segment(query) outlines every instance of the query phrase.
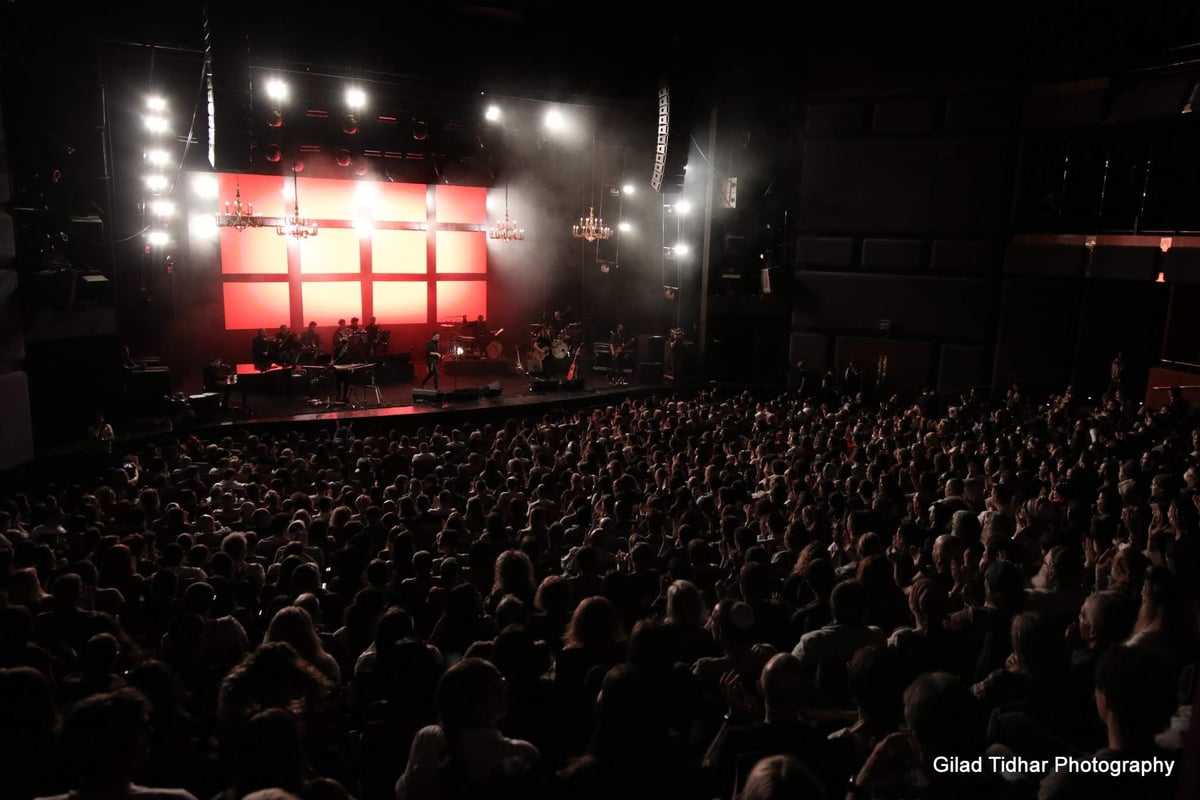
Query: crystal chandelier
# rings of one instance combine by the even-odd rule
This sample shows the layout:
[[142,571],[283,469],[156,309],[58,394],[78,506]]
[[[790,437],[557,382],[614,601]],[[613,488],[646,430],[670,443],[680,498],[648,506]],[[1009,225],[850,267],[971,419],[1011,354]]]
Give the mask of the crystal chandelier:
[[506,184],[505,191],[505,207],[504,218],[489,229],[489,238],[502,241],[519,241],[524,239],[524,230],[517,226],[516,222],[510,218],[508,208],[508,188]]
[[278,235],[300,240],[318,236],[318,227],[316,222],[300,216],[298,208],[298,190],[297,171],[293,167],[293,197],[294,203],[293,214],[286,216],[280,224],[275,227]]
[[235,197],[232,204],[227,200],[224,205],[224,213],[215,214],[217,227],[231,227],[240,232],[248,228],[255,228],[263,226],[263,217],[255,214],[252,203],[244,204],[240,196],[240,184],[235,190]]
[[[613,230],[605,225],[602,215],[603,200],[601,200],[601,216],[597,217],[594,212],[594,206],[589,206],[587,217],[580,217],[578,223],[572,226],[572,237],[582,239],[590,243],[599,240],[608,240],[613,234]],[[591,174],[592,190],[592,200],[595,201],[596,157],[596,139],[593,133]]]
[[611,228],[606,226],[602,217],[596,217],[594,213],[594,207],[589,207],[588,216],[580,218],[579,222],[572,227],[572,237],[584,239],[589,242],[600,240],[605,240],[611,237],[613,232]]

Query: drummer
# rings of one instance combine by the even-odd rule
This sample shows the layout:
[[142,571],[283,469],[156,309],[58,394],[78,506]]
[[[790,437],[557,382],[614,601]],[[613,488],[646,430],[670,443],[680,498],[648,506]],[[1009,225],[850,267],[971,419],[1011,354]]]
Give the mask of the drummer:
[[562,311],[556,310],[554,313],[549,325],[551,334],[554,339],[561,339],[569,326]]
[[481,347],[485,346],[492,337],[492,334],[487,325],[484,317],[481,313],[474,321],[466,324],[466,327],[476,339],[477,343]]

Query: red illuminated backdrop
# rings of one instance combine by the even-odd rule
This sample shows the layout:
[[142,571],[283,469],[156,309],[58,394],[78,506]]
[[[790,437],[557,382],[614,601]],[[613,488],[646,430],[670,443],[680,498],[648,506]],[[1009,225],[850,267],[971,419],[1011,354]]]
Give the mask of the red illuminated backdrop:
[[[313,320],[324,328],[343,318],[376,316],[382,325],[429,324],[453,317],[487,315],[486,188],[299,178],[300,212],[318,222],[320,234],[312,239],[295,241],[278,236],[272,228],[220,231],[225,330],[271,329],[285,322],[297,330]],[[219,198],[231,198],[239,188],[243,200],[264,216],[281,216],[292,207],[292,181],[278,176],[218,174]]]

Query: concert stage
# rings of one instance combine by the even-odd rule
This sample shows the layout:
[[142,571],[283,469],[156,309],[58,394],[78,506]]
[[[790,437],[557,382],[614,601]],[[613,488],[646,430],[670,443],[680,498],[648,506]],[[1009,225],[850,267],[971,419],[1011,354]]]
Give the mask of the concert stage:
[[532,392],[530,378],[524,375],[504,376],[488,380],[443,375],[439,396],[431,402],[420,397],[420,381],[386,383],[379,386],[379,404],[375,403],[374,387],[356,386],[351,389],[351,404],[329,404],[326,397],[306,395],[299,385],[303,379],[293,378],[291,400],[283,394],[254,393],[249,398],[252,415],[235,408],[230,412],[219,411],[207,418],[199,412],[192,428],[210,434],[222,428],[279,427],[322,422],[385,421],[393,426],[412,427],[450,422],[486,422],[507,419],[516,413],[524,415],[540,409],[571,410],[664,392],[685,391],[688,386],[669,383],[638,383],[621,386],[611,386],[603,376],[586,375],[582,388]]

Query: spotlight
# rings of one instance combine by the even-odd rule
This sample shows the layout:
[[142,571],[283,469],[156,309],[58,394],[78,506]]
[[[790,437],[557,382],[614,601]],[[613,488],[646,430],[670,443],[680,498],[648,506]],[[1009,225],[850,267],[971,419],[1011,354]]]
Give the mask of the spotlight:
[[460,347],[457,347],[455,351],[456,355],[460,356],[464,355],[464,348]]
[[363,181],[355,183],[355,204],[359,209],[370,210],[374,208],[378,201],[379,197],[379,189],[373,182]]
[[623,233],[628,233],[632,231],[632,224],[626,221],[622,221],[618,223],[618,230]]
[[343,132],[348,135],[355,135],[359,130],[356,116],[352,113],[346,115],[343,125]]
[[356,87],[351,87],[346,90],[345,99],[347,104],[350,108],[355,110],[363,108],[366,103],[366,96],[363,89]]
[[490,122],[500,121],[501,113],[500,109],[494,105],[487,106],[485,113],[485,119]]
[[370,233],[373,227],[373,223],[372,220],[359,218],[354,221],[353,225],[356,231],[360,233]]
[[145,117],[144,122],[146,129],[152,133],[162,133],[166,132],[168,125],[167,119],[160,115],[149,115]]
[[428,124],[426,121],[420,120],[414,120],[412,134],[414,141],[426,141],[429,135]]
[[267,123],[268,127],[275,128],[280,128],[283,124],[283,119],[281,111],[275,108],[269,115]]
[[151,213],[157,217],[166,218],[173,216],[175,212],[175,205],[171,201],[165,200],[154,200],[149,206]]
[[288,87],[283,81],[277,78],[269,79],[266,85],[266,91],[269,98],[276,101],[282,101],[286,99],[288,94]]
[[688,214],[691,210],[691,205],[687,200],[681,199],[675,202],[675,210],[680,216]]
[[280,162],[282,155],[281,147],[277,144],[269,144],[265,150],[265,157],[268,162],[273,163]]
[[146,152],[146,160],[151,164],[155,166],[162,166],[168,163],[169,157],[168,153],[162,149],[154,149]]
[[687,243],[683,242],[677,242],[674,246],[673,250],[675,255],[680,256],[685,256],[689,254],[690,249]]
[[350,166],[352,159],[350,151],[344,148],[340,148],[336,152],[335,156],[336,164],[340,167],[344,168]]
[[157,247],[166,246],[171,241],[168,235],[165,231],[159,230],[148,232],[147,237],[147,241],[149,245]]
[[152,96],[147,98],[147,109],[154,112],[160,112],[165,110],[166,106],[166,102],[164,98],[160,96]]
[[169,183],[168,178],[164,175],[158,174],[150,175],[145,178],[146,187],[153,192],[160,192],[166,189]]
[[206,199],[213,199],[218,196],[219,188],[217,179],[214,175],[206,173],[202,173],[194,176],[192,180],[192,191],[199,197]]
[[564,121],[561,112],[555,109],[551,109],[546,112],[544,120],[545,126],[551,130],[557,130],[562,127]]
[[192,214],[189,220],[189,235],[192,241],[211,241],[217,238],[219,230],[214,216],[210,214]]
[[634,193],[635,189],[634,185],[630,183],[625,183],[622,189],[625,195],[630,195]]
[[354,167],[354,172],[356,176],[361,177],[366,176],[369,169],[368,164],[365,158],[363,158],[358,160]]

